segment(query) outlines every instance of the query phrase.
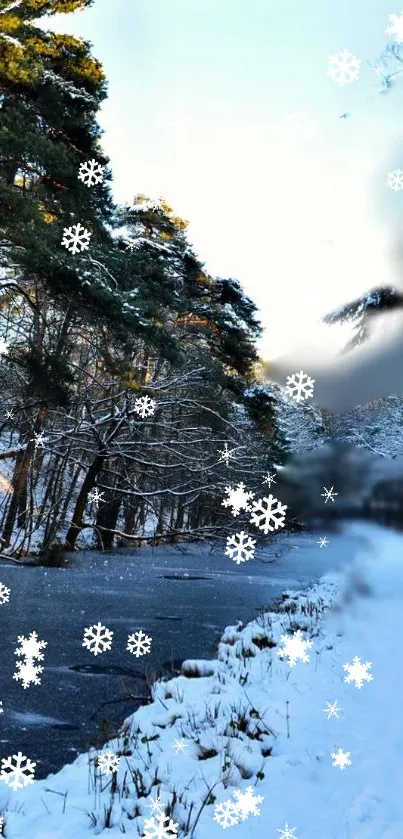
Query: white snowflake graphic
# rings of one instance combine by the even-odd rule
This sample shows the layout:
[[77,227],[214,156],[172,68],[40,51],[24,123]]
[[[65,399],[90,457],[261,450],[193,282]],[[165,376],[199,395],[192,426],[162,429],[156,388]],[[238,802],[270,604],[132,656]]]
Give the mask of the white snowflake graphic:
[[42,640],[38,640],[38,636],[36,632],[32,631],[27,639],[24,635],[18,636],[18,645],[15,651],[15,655],[24,657],[31,660],[36,659],[40,661],[44,658],[42,651],[47,645],[47,642]]
[[387,34],[393,37],[395,41],[399,44],[403,44],[403,13],[399,14],[401,15],[391,14],[388,17],[390,24],[386,29],[386,34]]
[[98,505],[99,503],[104,501],[104,493],[103,491],[99,491],[97,487],[95,489],[88,494],[88,499],[89,501]]
[[328,59],[328,66],[327,75],[335,82],[341,86],[352,82],[358,79],[360,70],[361,61],[346,49],[345,49],[334,55],[330,55]]
[[336,701],[332,703],[326,702],[327,707],[322,711],[327,714],[327,718],[328,720],[333,716],[339,719],[338,712],[343,710],[342,708],[338,706],[337,699]]
[[286,120],[292,130],[293,136],[302,141],[307,141],[311,139],[317,131],[317,122],[312,119],[305,111],[301,110],[288,115]]
[[85,162],[80,165],[79,170],[78,179],[89,187],[101,183],[103,180],[104,166],[102,166],[94,159]]
[[301,370],[299,372],[287,377],[286,391],[289,396],[295,399],[298,403],[309,397],[312,397],[313,393],[313,388],[315,380],[311,378]]
[[350,760],[351,752],[345,752],[340,747],[336,753],[331,753],[331,757],[332,757],[334,761],[332,765],[341,769],[344,770],[346,766],[351,765],[352,761]]
[[225,462],[228,467],[229,461],[233,456],[234,449],[228,449],[228,445],[226,442],[224,445],[224,449],[222,450],[218,450],[218,454],[220,454],[220,460],[226,461]]
[[330,490],[325,487],[323,487],[324,491],[325,492],[320,495],[325,498],[325,505],[329,499],[330,500],[334,503],[335,497],[337,497],[339,493],[334,492],[334,490],[333,485],[330,489]]
[[91,233],[79,223],[78,224],[65,228],[61,244],[67,248],[73,255],[88,249],[91,236]]
[[29,441],[34,442],[35,446],[35,448],[45,448],[45,443],[48,442],[48,438],[44,436],[44,432],[42,430],[41,432],[37,432],[39,433],[34,432],[34,437]]
[[34,782],[34,772],[36,763],[24,756],[20,750],[17,754],[2,759],[1,773],[0,778],[12,789],[16,791],[25,787]]
[[228,827],[238,824],[240,819],[240,813],[236,804],[229,799],[214,806],[215,807],[213,819],[225,829]]
[[249,500],[255,497],[253,492],[245,492],[245,484],[241,482],[237,484],[235,489],[229,486],[225,487],[225,491],[229,497],[222,502],[222,506],[228,507],[232,507],[232,512],[233,516],[239,515],[240,511],[243,510],[250,511]]
[[156,401],[145,394],[146,396],[140,397],[135,400],[134,411],[143,418],[154,414],[156,405]]
[[173,747],[176,753],[182,752],[183,754],[187,749],[187,743],[182,739],[176,739]]
[[82,646],[85,647],[95,655],[111,649],[111,647],[113,632],[105,627],[99,622],[84,629],[84,638]]
[[361,689],[364,681],[368,682],[373,681],[373,676],[369,671],[372,665],[371,661],[363,663],[359,657],[355,656],[351,663],[344,664],[343,667],[344,671],[348,672],[348,676],[344,677],[344,682],[349,683],[353,682],[358,689]]
[[0,356],[9,354],[9,346],[7,342],[1,339],[0,340]]
[[283,657],[288,657],[290,667],[295,666],[297,660],[300,660],[306,663],[310,661],[306,651],[313,646],[312,642],[303,640],[303,638],[301,630],[297,630],[292,637],[283,634],[280,639],[284,646],[278,650],[278,656]]
[[275,477],[276,473],[272,473],[268,472],[266,476],[264,477],[263,482],[264,483],[268,484],[269,489],[270,488],[272,483],[276,483]]
[[97,763],[99,771],[103,774],[110,775],[118,770],[120,762],[120,758],[114,752],[110,751],[106,751],[100,753],[97,758]]
[[177,835],[177,828],[179,823],[174,823],[173,820],[161,813],[158,813],[157,815],[145,820],[144,825],[144,830],[143,839],[171,839],[172,837]]
[[151,810],[154,813],[159,813],[164,809],[165,805],[160,795],[155,796],[157,797],[151,799],[151,800],[147,805]]
[[268,496],[253,502],[252,507],[252,513],[250,521],[266,534],[271,531],[284,527],[285,519],[285,513],[287,509],[287,505],[281,504],[281,502],[271,494]]
[[387,180],[387,185],[394,191],[399,191],[403,189],[403,170],[399,168],[388,173]]
[[144,655],[150,652],[150,647],[152,640],[152,638],[148,636],[141,630],[129,635],[126,649],[130,652],[137,657]]
[[253,558],[255,549],[256,541],[250,537],[242,530],[240,532],[227,537],[227,546],[224,553],[239,564]]
[[5,414],[6,419],[10,419],[8,420],[14,419],[14,414],[12,410],[7,410],[5,413]]
[[277,829],[277,831],[282,835],[278,838],[281,839],[297,839],[299,838],[295,836],[295,832],[296,828],[291,828],[289,827],[287,822],[286,821],[284,828],[285,829]]
[[43,667],[34,663],[32,659],[27,659],[22,662],[20,661],[16,662],[16,670],[12,678],[17,681],[21,681],[24,689],[25,689],[31,684],[39,685],[41,682],[40,675],[43,671]]
[[0,582],[0,604],[4,604],[9,601],[10,593],[10,589]]
[[328,541],[326,537],[320,537],[317,543],[318,545],[319,543],[320,548],[325,547],[325,549],[328,545]]
[[247,819],[249,815],[260,816],[260,810],[257,805],[263,802],[264,796],[254,795],[254,791],[252,786],[249,786],[243,791],[236,790],[232,793],[236,800],[236,808],[239,814],[239,818],[243,821]]
[[132,253],[136,246],[134,242],[128,241],[125,245],[125,249],[130,251]]

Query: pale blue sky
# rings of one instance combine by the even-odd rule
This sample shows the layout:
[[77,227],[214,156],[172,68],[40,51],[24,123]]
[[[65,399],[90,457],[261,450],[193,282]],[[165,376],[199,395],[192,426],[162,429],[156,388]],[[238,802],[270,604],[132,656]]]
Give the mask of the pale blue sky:
[[[189,236],[211,273],[238,278],[259,307],[266,330],[261,350],[267,358],[292,353],[294,347],[303,347],[308,355],[334,353],[335,331],[318,326],[318,319],[331,307],[376,284],[396,281],[392,231],[401,217],[403,193],[393,193],[385,186],[388,171],[403,165],[403,142],[399,159],[403,94],[399,85],[384,96],[377,93],[380,84],[367,62],[376,60],[389,40],[385,32],[389,14],[403,11],[386,0],[169,0],[96,0],[92,9],[58,19],[55,28],[90,39],[109,79],[109,96],[99,119],[105,131],[102,145],[111,159],[116,199],[129,202],[137,191],[164,198],[190,222]],[[328,56],[346,48],[362,60],[359,80],[341,88],[326,76]],[[297,141],[285,118],[296,110],[306,111],[318,124],[317,134],[305,144]],[[338,118],[345,111],[352,113],[348,120]]]

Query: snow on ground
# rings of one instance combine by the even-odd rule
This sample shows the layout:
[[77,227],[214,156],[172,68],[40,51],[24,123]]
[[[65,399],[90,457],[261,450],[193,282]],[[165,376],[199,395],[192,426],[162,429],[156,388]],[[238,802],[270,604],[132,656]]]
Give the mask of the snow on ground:
[[[380,528],[354,525],[370,541],[348,570],[330,574],[302,594],[286,592],[278,613],[266,613],[244,627],[227,627],[220,642],[217,661],[185,661],[180,677],[153,685],[153,702],[128,717],[118,738],[103,746],[121,757],[118,772],[103,776],[96,766],[97,752],[93,750],[59,772],[16,792],[0,784],[0,810],[5,819],[4,835],[9,839],[81,839],[100,834],[111,839],[126,834],[161,839],[184,835],[219,839],[224,828],[217,820],[223,811],[234,824],[226,828],[235,839],[368,839],[400,839],[403,835],[403,729],[400,706],[403,683],[401,639],[403,612],[403,537]],[[313,646],[299,645],[303,659],[290,666],[288,638],[308,640]],[[362,687],[358,687],[345,667],[357,656],[364,665]],[[350,754],[351,764],[342,769],[332,764],[339,749]],[[165,812],[149,806],[158,795]],[[337,701],[338,710],[332,717],[327,705]]]

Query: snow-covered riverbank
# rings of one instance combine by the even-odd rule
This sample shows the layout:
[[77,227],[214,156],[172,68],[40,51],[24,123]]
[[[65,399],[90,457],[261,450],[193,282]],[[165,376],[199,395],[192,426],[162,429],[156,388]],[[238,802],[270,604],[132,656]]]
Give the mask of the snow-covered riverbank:
[[[401,839],[403,827],[403,769],[402,765],[403,729],[400,712],[403,673],[400,640],[403,609],[403,538],[380,528],[357,528],[371,543],[348,569],[329,574],[303,594],[285,596],[281,613],[267,613],[244,627],[227,627],[221,641],[217,660],[185,662],[181,677],[154,684],[153,703],[141,708],[127,720],[120,736],[103,747],[121,758],[115,775],[102,774],[96,766],[98,751],[83,755],[55,775],[15,792],[0,784],[0,803],[5,820],[4,835],[9,839],[84,839],[98,833],[113,838],[125,833],[162,839],[194,833],[195,839],[218,839],[226,823],[234,838],[331,839]],[[291,665],[293,651],[309,658]],[[365,666],[350,670],[357,656]],[[294,647],[296,638],[313,644]],[[160,807],[150,804],[160,795]]]

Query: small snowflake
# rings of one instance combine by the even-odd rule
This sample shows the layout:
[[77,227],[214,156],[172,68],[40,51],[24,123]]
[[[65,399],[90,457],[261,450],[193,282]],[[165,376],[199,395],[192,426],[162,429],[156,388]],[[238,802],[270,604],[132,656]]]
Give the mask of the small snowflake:
[[256,541],[250,537],[242,530],[240,532],[227,537],[227,546],[225,550],[225,554],[239,564],[253,558],[255,549]]
[[311,378],[301,370],[299,372],[287,377],[286,391],[289,396],[295,399],[296,403],[313,396],[313,388],[315,380]]
[[220,454],[220,460],[226,461],[225,462],[228,467],[228,465],[229,461],[233,455],[234,449],[228,449],[228,445],[226,442],[224,445],[224,449],[222,450],[218,450],[218,454]]
[[95,655],[111,649],[111,647],[113,632],[108,629],[99,622],[84,629],[84,638],[82,646],[85,647]]
[[99,771],[103,774],[110,775],[118,770],[120,762],[120,758],[114,752],[110,751],[106,751],[100,753],[97,758],[97,763]]
[[144,830],[143,839],[171,839],[172,837],[177,835],[177,828],[179,823],[174,823],[173,820],[161,813],[158,813],[157,815],[145,820],[144,825]]
[[35,446],[35,448],[45,448],[45,443],[48,442],[48,438],[44,436],[44,432],[43,431],[38,433],[34,432],[34,436],[35,437],[31,438],[30,442],[34,442]]
[[148,636],[141,630],[129,635],[126,649],[130,652],[137,657],[144,655],[150,652],[150,647],[152,640],[152,638]]
[[173,748],[174,748],[176,753],[182,752],[183,754],[187,749],[187,743],[182,739],[176,739]]
[[373,676],[369,671],[372,665],[371,662],[362,663],[359,657],[355,656],[351,663],[344,664],[343,667],[344,671],[348,672],[348,676],[344,677],[344,682],[349,683],[354,682],[357,688],[361,689],[364,681],[368,682],[373,681]]
[[33,783],[34,779],[34,772],[36,764],[25,756],[20,751],[16,754],[2,759],[1,775],[1,779],[14,791],[21,789]]
[[297,630],[291,638],[286,635],[282,635],[280,639],[284,646],[278,650],[278,656],[283,657],[288,657],[290,667],[294,667],[298,659],[306,663],[310,661],[306,651],[313,646],[312,642],[303,640],[302,634],[301,630]]
[[14,414],[12,410],[7,410],[5,413],[5,414],[6,419],[10,419],[8,420],[14,419]]
[[225,829],[228,827],[238,824],[240,819],[240,813],[235,803],[229,799],[216,805],[215,808],[213,819]]
[[341,769],[344,770],[346,766],[351,765],[352,761],[350,760],[351,752],[345,752],[340,747],[336,753],[331,753],[331,757],[332,757],[334,761],[332,765]]
[[36,659],[40,661],[44,658],[42,651],[47,645],[47,642],[42,640],[39,642],[37,633],[33,630],[27,639],[24,635],[18,636],[19,647],[18,645],[15,651],[15,655],[22,656],[31,660]]
[[4,340],[0,339],[0,356],[9,354],[9,345]]
[[135,243],[130,241],[125,243],[125,249],[130,251],[132,253],[135,248]]
[[359,75],[361,61],[346,49],[344,49],[338,53],[330,56],[329,55],[327,75],[335,82],[341,86],[352,82],[358,79]]
[[135,401],[134,411],[143,418],[154,414],[156,405],[156,401],[145,394],[145,396],[137,398]]
[[80,165],[79,170],[78,179],[89,187],[101,183],[103,179],[104,166],[102,166],[94,159],[85,162]]
[[97,486],[93,491],[88,494],[88,499],[89,501],[98,505],[99,503],[104,501],[104,492],[98,490]]
[[292,130],[294,136],[299,140],[306,141],[312,138],[317,131],[317,124],[306,112],[301,110],[302,111],[297,111],[287,116],[286,120]]
[[263,802],[264,798],[263,796],[255,796],[254,791],[252,786],[248,786],[244,791],[235,790],[233,794],[236,800],[236,807],[238,811],[240,819],[243,821],[247,819],[249,815],[260,816],[260,811],[257,805]]
[[403,13],[399,14],[401,15],[391,14],[387,17],[391,25],[386,28],[386,34],[391,35],[398,44],[403,44]]
[[268,472],[266,476],[264,477],[263,482],[264,483],[268,484],[269,488],[270,488],[272,483],[276,483],[275,477],[276,473],[272,473]]
[[147,805],[151,810],[154,813],[159,813],[164,809],[165,805],[160,796],[158,794],[156,797],[151,799],[151,800]]
[[403,189],[403,169],[397,169],[388,173],[387,181],[387,185],[394,191],[399,191]]
[[319,543],[320,548],[325,547],[325,549],[328,545],[328,541],[326,537],[320,537],[317,543],[318,545]]
[[4,604],[9,601],[10,593],[10,589],[0,582],[0,604]]
[[333,485],[330,489],[330,490],[325,487],[323,487],[324,491],[325,492],[320,495],[325,498],[325,505],[329,499],[330,500],[334,503],[335,497],[337,497],[339,493],[334,492],[334,490]]
[[79,223],[68,228],[64,228],[64,232],[61,244],[67,248],[73,255],[88,249],[91,233]]
[[233,516],[237,516],[241,510],[251,511],[250,510],[249,500],[255,497],[253,492],[245,492],[245,484],[241,481],[234,490],[231,486],[225,487],[225,491],[229,497],[222,502],[222,506],[228,507],[232,507],[232,512]]
[[266,534],[271,531],[284,527],[285,521],[285,514],[288,506],[283,504],[270,493],[269,496],[253,502],[252,507],[252,514],[250,521]]
[[295,832],[296,828],[291,828],[289,827],[287,822],[286,821],[284,828],[285,829],[277,829],[277,831],[282,835],[278,838],[281,839],[297,839],[299,838],[295,836]]
[[43,671],[43,667],[34,663],[32,659],[27,659],[22,662],[20,661],[16,662],[16,671],[13,676],[13,679],[17,681],[21,681],[24,689],[26,689],[31,684],[38,685],[42,683],[39,676]]
[[323,712],[327,714],[327,718],[328,720],[333,716],[339,719],[338,714],[338,712],[344,710],[340,707],[338,707],[337,700],[333,703],[329,703],[328,701],[326,702],[327,708],[323,709],[322,708]]

